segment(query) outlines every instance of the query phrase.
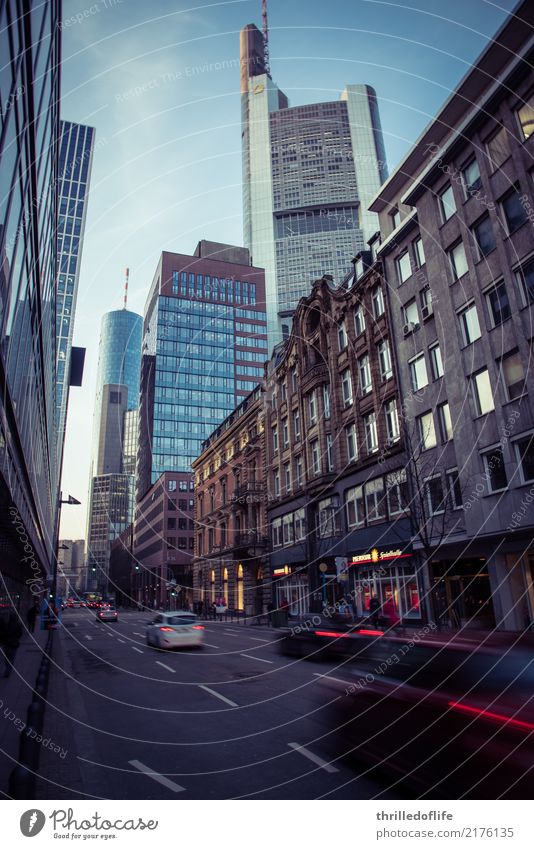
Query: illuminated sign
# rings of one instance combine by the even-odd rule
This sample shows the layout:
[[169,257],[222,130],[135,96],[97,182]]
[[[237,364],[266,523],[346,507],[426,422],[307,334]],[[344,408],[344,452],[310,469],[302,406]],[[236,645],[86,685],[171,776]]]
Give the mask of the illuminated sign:
[[287,575],[291,574],[291,567],[287,565],[284,566],[279,568],[274,569],[273,572],[273,576],[280,576]]
[[370,563],[377,563],[395,559],[411,557],[411,553],[403,553],[402,549],[397,549],[384,551],[380,551],[376,548],[373,548],[370,552],[359,555],[354,555],[351,559],[350,565],[353,566]]

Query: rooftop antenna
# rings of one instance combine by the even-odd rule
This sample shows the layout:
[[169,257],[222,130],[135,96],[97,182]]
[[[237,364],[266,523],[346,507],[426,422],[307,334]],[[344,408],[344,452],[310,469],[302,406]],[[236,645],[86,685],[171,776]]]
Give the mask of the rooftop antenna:
[[266,72],[270,77],[269,51],[268,36],[268,28],[267,5],[267,0],[262,0],[262,28],[264,43],[264,62]]
[[129,277],[129,269],[128,266],[125,270],[124,296],[123,309],[126,310],[127,308],[128,289]]

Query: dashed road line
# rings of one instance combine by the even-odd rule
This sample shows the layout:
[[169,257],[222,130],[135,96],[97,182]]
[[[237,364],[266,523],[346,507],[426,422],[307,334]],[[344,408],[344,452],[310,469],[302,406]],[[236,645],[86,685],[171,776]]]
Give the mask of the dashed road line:
[[257,661],[270,664],[273,664],[273,661],[268,660],[261,658],[242,653],[240,656],[243,657]]
[[146,636],[142,634],[143,633],[137,632],[131,632],[135,635],[142,637]]
[[223,695],[217,692],[209,687],[205,685],[199,685],[200,688],[211,694],[227,704],[233,707],[238,707],[238,705],[234,702]]
[[340,771],[331,764],[326,761],[303,746],[295,742],[291,742],[287,745],[295,751],[299,753],[329,773],[335,773]]
[[164,663],[160,661],[156,661],[156,665],[157,664],[170,671],[171,672],[175,673],[177,671],[172,668]]
[[218,649],[221,647],[205,642],[204,640],[203,645],[205,646],[216,649]]
[[351,682],[328,675],[319,673],[313,673],[313,676],[324,679],[329,680],[344,684],[348,686],[353,686],[353,682]]
[[128,763],[141,772],[167,788],[177,793],[185,791],[185,788],[179,785],[165,776],[152,770],[148,766],[137,760],[132,760]]
[[86,634],[86,636],[85,634],[86,639],[90,640],[94,639],[91,636]]
[[248,638],[251,640],[258,641],[262,643],[268,643],[271,641],[263,638],[252,637],[252,636]]
[[143,651],[138,648],[134,646],[131,647],[131,648],[139,653],[144,653]]
[[125,642],[126,641],[119,638],[118,639],[119,642],[124,644]]

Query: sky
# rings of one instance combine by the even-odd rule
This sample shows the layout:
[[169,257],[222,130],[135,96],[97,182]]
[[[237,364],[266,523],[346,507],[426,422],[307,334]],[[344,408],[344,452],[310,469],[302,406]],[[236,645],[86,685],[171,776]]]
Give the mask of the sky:
[[[239,75],[239,30],[250,22],[261,28],[261,0],[229,0],[222,2],[115,0],[64,0],[62,24],[62,118],[96,127],[96,138],[73,342],[87,349],[83,387],[71,389],[62,484],[63,497],[70,493],[81,501],[81,506],[64,506],[61,519],[62,538],[85,539],[93,411],[101,318],[105,312],[122,307],[124,268],[130,267],[129,308],[141,313],[160,253],[164,250],[192,254],[200,238],[242,245],[241,146]],[[268,0],[271,77],[288,96],[291,105],[336,100],[347,84],[369,83],[377,92],[389,168],[391,173],[513,8],[516,0],[412,0],[406,3],[395,0]]]

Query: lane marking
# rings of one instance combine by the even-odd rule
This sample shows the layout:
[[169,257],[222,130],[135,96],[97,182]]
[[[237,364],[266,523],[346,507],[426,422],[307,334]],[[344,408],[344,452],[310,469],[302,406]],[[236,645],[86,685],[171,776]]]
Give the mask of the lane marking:
[[164,663],[160,661],[156,661],[156,665],[157,664],[163,667],[171,672],[175,673],[175,670],[169,666]]
[[241,636],[241,634],[237,634],[232,632],[227,631],[223,631],[226,635],[240,638]]
[[85,635],[86,639],[90,640],[94,639],[89,635]]
[[139,653],[144,653],[143,651],[138,648],[134,646],[131,647],[131,648]]
[[175,792],[184,792],[185,788],[177,784],[165,776],[152,770],[148,766],[137,760],[130,760],[129,764],[136,768],[141,772],[167,788]]
[[324,674],[318,673],[314,673],[312,674],[316,677],[323,678],[329,680],[336,681],[336,682],[344,684],[348,686],[354,686],[354,682],[351,682],[331,676]]
[[268,660],[261,658],[260,658],[246,654],[241,654],[240,656],[250,659],[270,664],[273,664],[273,661]]
[[249,637],[250,640],[258,641],[264,643],[269,643],[270,641],[270,640],[262,638],[253,637]]
[[131,632],[135,635],[142,637],[146,636],[142,634],[143,633],[137,632]]
[[209,647],[216,649],[219,649],[220,647],[214,645],[206,642],[204,640],[203,645]]
[[124,644],[125,642],[125,641],[119,638],[118,639],[119,642]]
[[295,742],[289,742],[288,746],[322,768],[329,773],[335,773],[340,771],[331,764],[326,761],[306,748]]
[[209,693],[218,698],[229,705],[233,707],[238,707],[238,705],[234,702],[223,695],[217,692],[209,687],[205,685],[199,685],[199,687]]

